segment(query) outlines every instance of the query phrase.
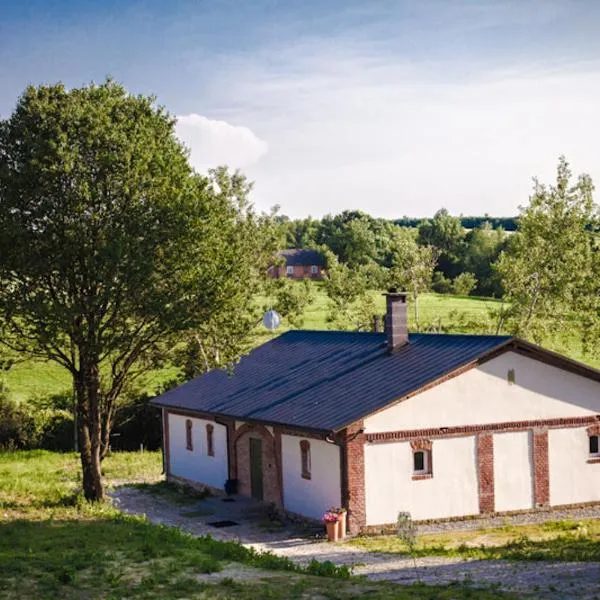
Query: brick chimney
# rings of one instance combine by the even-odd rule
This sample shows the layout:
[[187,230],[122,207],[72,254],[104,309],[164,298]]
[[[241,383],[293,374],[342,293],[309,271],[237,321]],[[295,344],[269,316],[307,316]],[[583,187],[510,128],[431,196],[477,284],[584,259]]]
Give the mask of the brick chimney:
[[388,351],[391,353],[408,343],[407,301],[407,292],[398,292],[394,287],[385,293],[386,302],[385,331],[387,335],[387,343]]

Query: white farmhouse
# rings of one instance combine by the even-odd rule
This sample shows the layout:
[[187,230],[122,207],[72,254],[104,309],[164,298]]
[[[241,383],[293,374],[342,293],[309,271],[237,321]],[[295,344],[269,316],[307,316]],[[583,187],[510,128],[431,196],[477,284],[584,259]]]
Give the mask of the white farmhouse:
[[349,530],[379,529],[395,522],[399,511],[409,511],[415,520],[446,519],[600,502],[600,372],[514,337],[407,333],[406,294],[391,292],[387,294],[386,333],[314,331],[290,331],[261,346],[242,359],[233,372],[211,371],[153,400],[163,411],[165,469],[169,480],[223,489],[227,480],[237,483],[237,493],[275,504],[292,513],[318,519],[331,506],[347,507]]

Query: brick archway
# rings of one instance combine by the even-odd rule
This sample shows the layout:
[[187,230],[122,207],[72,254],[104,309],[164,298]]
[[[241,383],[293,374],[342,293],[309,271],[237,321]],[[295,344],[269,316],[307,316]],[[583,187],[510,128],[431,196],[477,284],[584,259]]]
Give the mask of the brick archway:
[[274,502],[278,507],[282,507],[281,470],[281,462],[276,437],[269,432],[263,425],[258,424],[254,425],[246,423],[236,430],[233,436],[233,443],[235,450],[238,485],[238,493],[247,496],[251,496],[250,477],[250,462],[249,439],[253,437],[262,439],[262,461],[264,502]]

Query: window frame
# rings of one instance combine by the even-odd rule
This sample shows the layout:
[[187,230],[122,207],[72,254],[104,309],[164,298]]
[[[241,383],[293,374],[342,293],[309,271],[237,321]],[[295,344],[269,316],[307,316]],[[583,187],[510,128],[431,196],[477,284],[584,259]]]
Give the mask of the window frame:
[[193,422],[191,418],[187,418],[185,422],[186,447],[186,450],[193,452]]
[[[413,474],[423,474],[428,472],[428,468],[427,451],[425,450],[414,450],[413,453]],[[422,455],[422,468],[418,469],[416,466],[417,459],[417,455]]]
[[311,480],[312,476],[311,465],[311,451],[310,444],[309,440],[304,439],[299,442],[300,448],[301,470],[301,475],[302,479]]
[[[587,463],[600,463],[600,422],[599,424],[593,425],[587,428],[586,432],[588,437],[587,458]],[[597,452],[592,452],[591,450],[592,440],[594,437],[596,440]]]
[[[428,479],[433,477],[432,460],[432,441],[424,439],[420,439],[418,440],[413,440],[410,444],[412,455],[411,453],[412,463],[412,480],[419,480]],[[423,458],[423,470],[416,470],[415,467],[416,455],[422,452]]]
[[294,267],[290,265],[287,265],[286,268],[286,275],[293,275],[294,273]]
[[214,446],[214,426],[209,422],[206,426],[206,430],[207,452],[207,456],[211,457],[215,457]]
[[[590,458],[600,458],[600,435],[596,434],[588,435],[588,452]],[[592,440],[595,440],[596,450],[592,452]]]
[[310,270],[311,274],[315,275],[318,274],[318,266],[316,265],[311,265]]

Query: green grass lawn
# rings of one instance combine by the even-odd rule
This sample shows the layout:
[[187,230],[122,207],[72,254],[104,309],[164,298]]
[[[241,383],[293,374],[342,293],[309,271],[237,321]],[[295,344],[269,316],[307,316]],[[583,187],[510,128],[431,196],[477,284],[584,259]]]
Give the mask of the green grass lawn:
[[[0,453],[0,597],[17,600],[102,598],[107,599],[137,598],[152,599],[199,598],[214,599],[341,599],[359,598],[411,600],[437,599],[446,600],[513,598],[517,596],[458,584],[438,587],[420,585],[404,586],[388,583],[376,583],[349,576],[347,570],[334,567],[331,563],[315,563],[303,570],[283,558],[255,552],[236,543],[215,541],[209,537],[196,538],[173,528],[151,524],[143,518],[124,515],[109,504],[90,506],[80,496],[77,457],[73,454],[61,454],[42,451]],[[104,469],[108,483],[130,479],[141,481],[155,481],[160,477],[161,461],[159,453],[116,453],[106,459]]]
[[[600,561],[600,520],[568,521],[563,520],[531,525],[513,526],[509,525],[493,529],[483,529],[468,531],[454,531],[440,534],[419,536],[414,556],[451,556],[463,558],[484,560],[493,559],[523,560],[582,561]],[[408,554],[409,549],[398,537],[391,535],[384,536],[358,537],[346,542],[372,552]]]

